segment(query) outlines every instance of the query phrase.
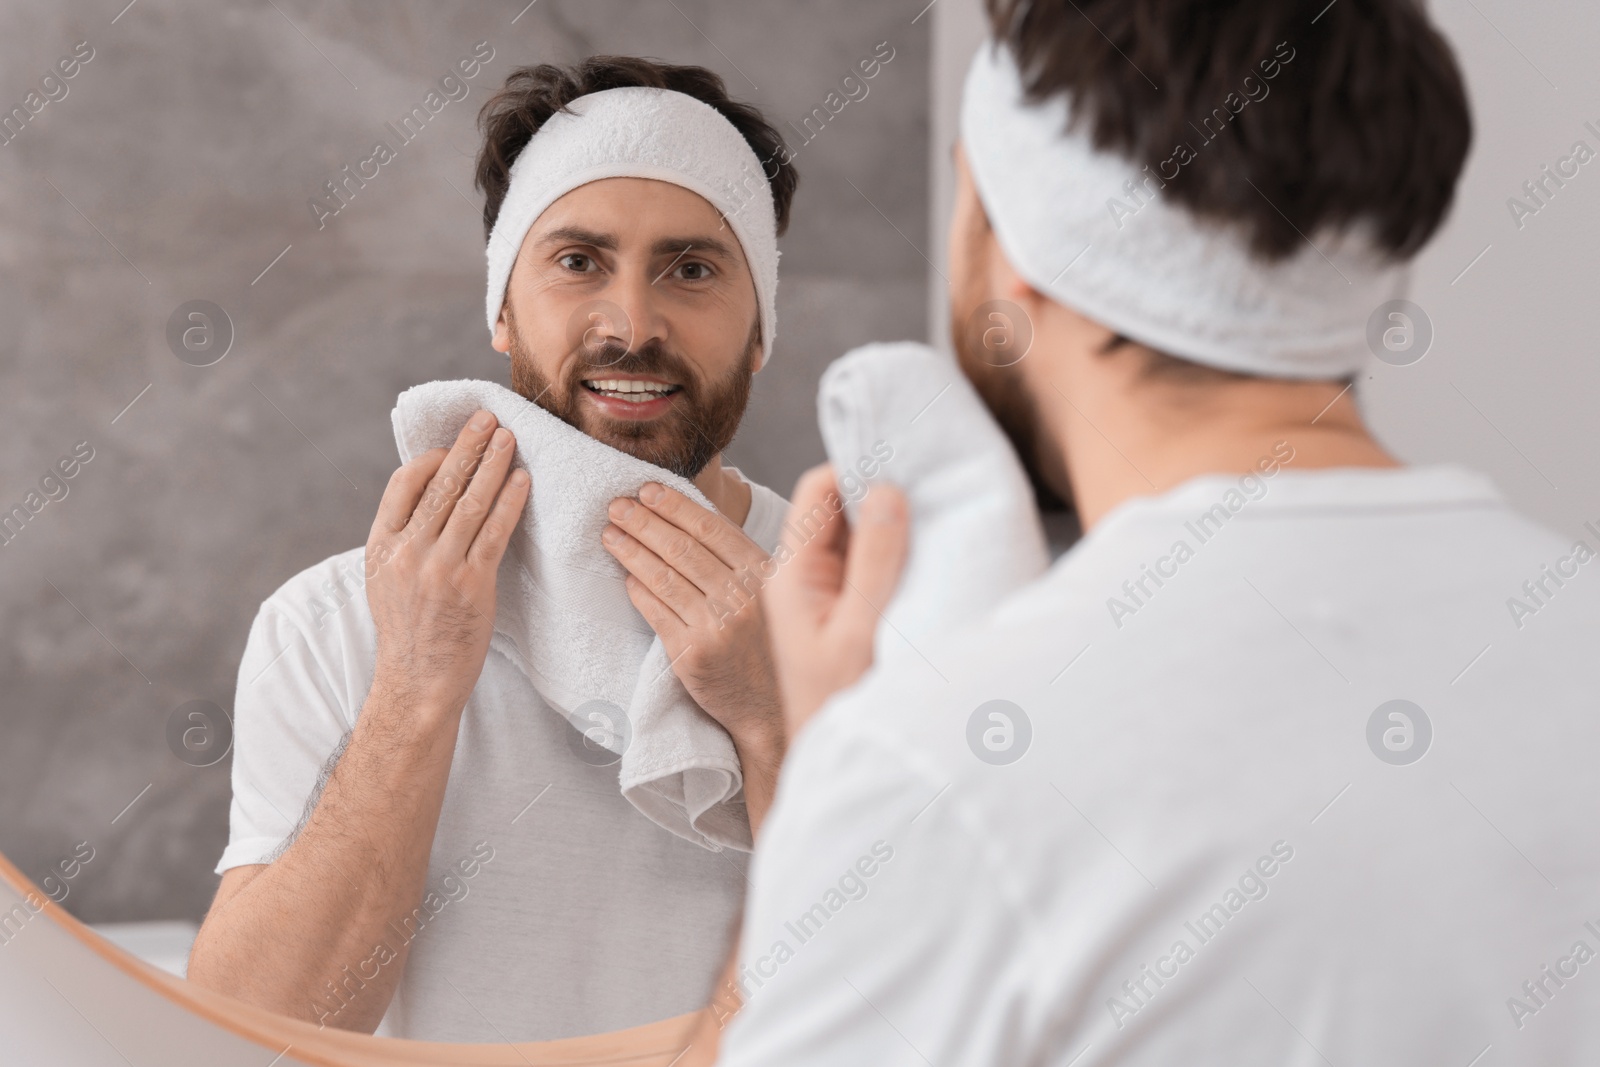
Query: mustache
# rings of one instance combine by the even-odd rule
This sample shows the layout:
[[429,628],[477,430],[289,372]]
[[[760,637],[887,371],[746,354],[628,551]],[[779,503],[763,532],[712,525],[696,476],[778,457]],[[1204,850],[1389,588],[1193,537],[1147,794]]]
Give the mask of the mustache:
[[600,345],[583,345],[576,350],[575,379],[586,377],[589,372],[603,370],[622,375],[653,375],[678,385],[686,392],[693,392],[697,382],[694,372],[686,360],[665,348],[658,339],[652,339],[635,350],[612,339]]

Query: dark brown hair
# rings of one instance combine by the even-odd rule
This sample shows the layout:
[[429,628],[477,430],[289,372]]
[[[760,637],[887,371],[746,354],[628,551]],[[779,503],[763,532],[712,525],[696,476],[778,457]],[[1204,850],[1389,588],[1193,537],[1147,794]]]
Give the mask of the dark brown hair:
[[[1176,145],[1192,145],[1193,160],[1178,167],[1161,194],[1201,217],[1240,226],[1255,253],[1268,260],[1286,257],[1323,229],[1369,225],[1379,247],[1399,258],[1410,257],[1427,242],[1448,212],[1473,131],[1463,81],[1450,48],[1429,21],[1417,0],[1016,0],[985,0],[994,33],[1016,56],[1030,101],[1066,93],[1098,149],[1115,151],[1167,178]],[[1198,128],[1220,108],[1214,139]],[[1245,104],[1247,75],[1264,95]]]
[[483,218],[486,241],[491,232],[509,185],[511,167],[526,144],[548,119],[580,96],[615,88],[632,87],[660,88],[684,93],[713,107],[733,124],[756,154],[772,192],[779,235],[785,231],[799,176],[780,135],[755,107],[731,99],[720,76],[700,66],[669,64],[648,58],[594,55],[569,68],[548,64],[517,68],[509,75],[504,86],[485,102],[477,119],[485,139],[476,160],[475,184],[485,195]]

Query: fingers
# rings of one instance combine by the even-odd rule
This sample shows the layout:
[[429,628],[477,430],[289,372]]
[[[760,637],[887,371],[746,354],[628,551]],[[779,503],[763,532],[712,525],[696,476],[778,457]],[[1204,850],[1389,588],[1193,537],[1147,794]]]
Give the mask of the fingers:
[[515,442],[509,430],[501,426],[493,431],[475,472],[452,509],[439,538],[439,545],[457,558],[465,556],[494,505],[509,472],[515,449]]
[[687,624],[707,612],[706,594],[642,543],[617,526],[609,525],[602,531],[602,540],[605,546],[629,572],[633,581],[629,582],[630,592],[636,582],[668,609],[680,624]]
[[432,538],[437,538],[476,471],[498,422],[490,412],[480,410],[469,420],[428,485],[410,523],[417,533]]
[[469,563],[488,569],[496,569],[502,559],[512,534],[521,518],[531,490],[531,477],[527,470],[513,470],[506,479],[487,517],[483,522],[466,554]]
[[826,610],[826,604],[838,595],[844,576],[844,556],[848,536],[832,468],[825,464],[806,471],[797,484],[785,526],[784,543],[791,555],[764,592],[778,606],[780,615],[790,609],[813,614]]
[[403,529],[410,520],[424,491],[444,460],[448,450],[442,448],[435,448],[420,454],[394,471],[383,494],[372,529],[372,534],[393,534]]
[[[707,522],[694,522],[695,530],[689,531],[662,517],[640,502],[624,496],[612,501],[607,513],[613,523],[651,551],[660,560],[677,571],[705,595],[725,588],[731,578],[731,568],[699,539],[699,534],[720,535],[723,531],[719,528],[712,533],[710,528],[730,525],[725,519],[683,498],[683,503],[699,512]],[[639,573],[639,577],[648,579],[649,575]],[[759,555],[759,546],[751,545]]]
[[755,565],[766,558],[766,554],[740,528],[726,517],[695,502],[682,493],[654,482],[647,482],[640,488],[639,499],[648,509],[691,537],[729,568]]
[[908,549],[908,504],[902,491],[891,483],[874,484],[861,503],[858,523],[851,535],[844,575],[847,590],[837,609],[836,624],[848,632],[870,635],[875,632],[880,614],[888,604],[898,584]]
[[626,577],[626,585],[630,600],[667,647],[670,655],[672,647],[676,645],[684,635],[685,624],[680,616],[648,588],[642,580],[631,574]]
[[803,616],[836,633],[841,640],[870,642],[881,613],[896,589],[908,549],[909,523],[907,500],[898,487],[885,483],[875,484],[862,502],[857,528],[849,531],[841,514],[842,505],[831,468],[825,465],[808,471],[797,485],[786,528],[786,543],[793,554],[762,593],[774,608],[768,619],[775,630],[783,629],[791,616]]

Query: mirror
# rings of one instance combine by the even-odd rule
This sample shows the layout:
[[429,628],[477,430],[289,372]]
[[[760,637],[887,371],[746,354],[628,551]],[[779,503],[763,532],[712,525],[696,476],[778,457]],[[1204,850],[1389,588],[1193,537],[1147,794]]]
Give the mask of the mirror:
[[257,1009],[183,981],[128,954],[75,919],[5,859],[0,859],[0,990],[14,1024],[8,1027],[8,1054],[23,1062],[68,1062],[79,1065],[160,1063],[174,1067],[226,1067],[261,1064],[266,1053],[275,1067],[363,1067],[380,1064],[451,1065],[633,1064],[658,1066],[711,1062],[692,1047],[700,1021],[696,1013],[598,1037],[502,1045],[451,1044],[376,1038],[317,1027]]
[[[225,867],[254,866],[282,851],[366,693],[358,656],[349,675],[306,676],[304,638],[341,633],[366,602],[355,571],[334,572],[287,607],[293,623],[252,634],[261,607],[297,575],[365,542],[388,478],[400,462],[389,415],[403,389],[438,379],[510,383],[506,358],[484,337],[482,193],[474,187],[478,111],[516,67],[615,53],[705,65],[783,134],[806,181],[786,235],[778,350],[759,376],[726,462],[782,495],[822,453],[813,411],[817,377],[828,359],[869,338],[922,334],[929,281],[928,185],[904,159],[926,159],[931,17],[853,4],[656,5],[627,0],[404,7],[375,22],[358,7],[278,1],[221,13],[181,0],[146,0],[113,8],[27,1],[1,47],[21,115],[2,134],[15,173],[8,292],[32,294],[14,309],[5,403],[14,445],[0,458],[9,699],[0,764],[0,841],[12,920],[0,964],[37,1041],[70,1034],[85,1062],[208,1062],[298,1062],[586,1062],[683,1052],[685,1026],[707,1002],[736,930],[747,857],[674,837],[620,795],[616,754],[545,707],[504,706],[504,720],[468,717],[462,743],[485,757],[494,802],[447,804],[416,901],[392,915],[395,947],[409,948],[406,970],[435,977],[398,995],[382,1026],[363,1015],[362,983],[400,966],[364,947],[297,992],[289,1020],[180,979]],[[375,877],[355,867],[302,885],[255,954],[305,951],[331,936],[293,901],[336,898]],[[283,781],[235,780],[250,752],[305,757]],[[533,710],[546,719],[529,760],[494,731]],[[240,695],[271,692],[255,701],[294,725],[266,746]],[[358,1039],[345,1026],[422,1039],[414,1054],[388,1037]]]

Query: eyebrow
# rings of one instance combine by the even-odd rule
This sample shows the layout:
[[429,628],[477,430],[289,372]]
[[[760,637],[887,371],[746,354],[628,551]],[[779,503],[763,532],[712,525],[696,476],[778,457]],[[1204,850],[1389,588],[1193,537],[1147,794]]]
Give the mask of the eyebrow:
[[718,238],[707,235],[672,237],[659,239],[651,246],[652,255],[676,254],[681,255],[691,250],[708,254],[714,257],[732,261],[737,257],[731,246]]
[[619,246],[615,235],[573,227],[559,227],[540,236],[539,243],[545,245],[575,243],[608,250],[614,250]]
[[[681,255],[690,250],[731,261],[738,258],[732,246],[717,237],[702,234],[698,235],[666,237],[656,240],[651,247],[651,254],[655,256],[672,254]],[[539,244],[550,245],[574,243],[615,252],[619,245],[616,235],[575,227],[558,227],[540,236]]]

